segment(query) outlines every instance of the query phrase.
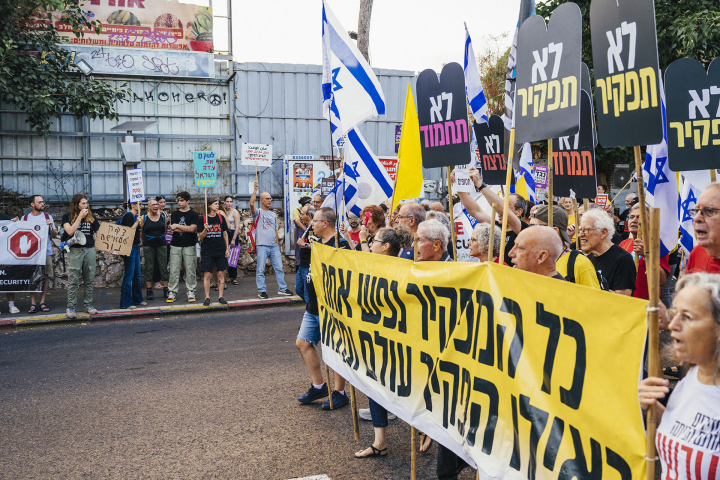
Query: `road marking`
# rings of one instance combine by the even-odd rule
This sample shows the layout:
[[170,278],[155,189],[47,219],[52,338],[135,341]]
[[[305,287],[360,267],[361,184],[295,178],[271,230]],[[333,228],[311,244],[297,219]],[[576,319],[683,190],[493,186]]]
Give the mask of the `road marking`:
[[332,479],[328,476],[323,474],[324,475],[319,475],[303,477],[288,479],[289,480],[330,480]]

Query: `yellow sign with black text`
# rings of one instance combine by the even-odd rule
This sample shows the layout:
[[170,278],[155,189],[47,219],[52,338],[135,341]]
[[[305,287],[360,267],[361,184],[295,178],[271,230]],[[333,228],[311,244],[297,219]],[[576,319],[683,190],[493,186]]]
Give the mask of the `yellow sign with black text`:
[[381,255],[335,249],[317,243],[313,246],[311,273],[318,297],[324,361],[352,384],[393,413],[435,439],[479,469],[480,478],[512,479],[531,478],[545,479],[602,478],[627,480],[645,477],[645,437],[637,393],[646,329],[646,302],[493,264],[417,262]]

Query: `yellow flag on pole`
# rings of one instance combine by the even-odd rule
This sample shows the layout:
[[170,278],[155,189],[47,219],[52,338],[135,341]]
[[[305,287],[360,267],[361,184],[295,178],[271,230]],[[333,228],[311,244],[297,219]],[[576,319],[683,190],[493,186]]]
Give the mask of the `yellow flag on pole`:
[[417,198],[421,195],[423,185],[422,162],[420,136],[419,124],[410,84],[408,84],[401,136],[398,153],[398,164],[391,211],[394,211],[401,200]]

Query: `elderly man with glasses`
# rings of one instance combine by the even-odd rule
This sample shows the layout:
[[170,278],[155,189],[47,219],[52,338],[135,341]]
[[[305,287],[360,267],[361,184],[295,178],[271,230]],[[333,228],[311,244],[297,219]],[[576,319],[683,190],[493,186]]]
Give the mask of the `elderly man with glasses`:
[[[418,227],[421,223],[425,221],[427,213],[422,205],[411,203],[407,203],[402,205],[396,218],[399,224],[405,227],[414,234],[417,233]],[[398,257],[414,260],[414,248],[401,249]]]
[[686,269],[686,273],[704,272],[713,273],[720,273],[720,184],[714,182],[700,195],[694,209],[690,210],[690,214],[693,215],[695,236],[698,244],[689,255]]

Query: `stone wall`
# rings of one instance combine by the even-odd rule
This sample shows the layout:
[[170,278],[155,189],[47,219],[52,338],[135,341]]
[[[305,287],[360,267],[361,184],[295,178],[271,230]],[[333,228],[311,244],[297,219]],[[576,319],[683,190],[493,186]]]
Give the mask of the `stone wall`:
[[[107,252],[97,251],[96,260],[96,274],[94,287],[120,287],[124,273],[123,257],[114,255]],[[238,263],[238,277],[250,276],[254,278],[256,269],[256,255],[248,253],[246,249],[247,241],[247,233],[250,229],[252,224],[252,218],[249,210],[240,210],[241,219],[240,230],[238,234],[239,242],[242,247],[242,253]],[[60,242],[59,237],[53,241],[53,271],[50,276],[50,289],[67,289],[68,278],[66,264],[63,260],[64,256],[59,249]],[[282,210],[273,210],[278,216],[278,234],[281,252],[284,252],[285,233],[284,228],[284,218]],[[293,275],[296,270],[294,257],[289,257],[282,254],[285,275]],[[275,275],[268,259],[265,269],[265,275]],[[141,258],[144,273],[144,259],[141,247]],[[197,275],[202,275],[198,268]],[[114,223],[115,220],[109,219],[107,220]]]

